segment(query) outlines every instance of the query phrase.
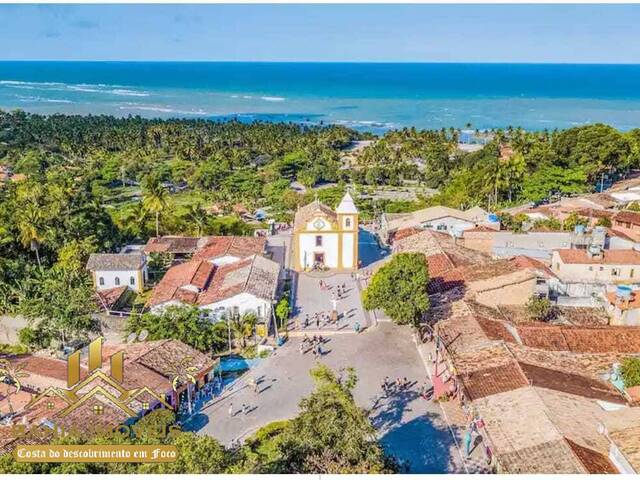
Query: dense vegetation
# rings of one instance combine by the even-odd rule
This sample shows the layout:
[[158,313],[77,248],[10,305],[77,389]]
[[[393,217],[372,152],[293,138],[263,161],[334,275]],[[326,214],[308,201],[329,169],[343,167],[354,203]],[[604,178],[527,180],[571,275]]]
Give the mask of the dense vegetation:
[[[90,252],[115,251],[125,243],[142,242],[155,235],[250,234],[265,224],[246,221],[240,215],[263,207],[277,221],[290,221],[296,208],[318,195],[321,201],[335,207],[349,182],[363,195],[357,201],[364,221],[380,213],[410,211],[434,204],[466,208],[477,204],[494,210],[518,202],[544,200],[558,194],[592,191],[595,186],[640,165],[640,129],[623,133],[605,125],[590,125],[562,131],[526,132],[517,128],[478,134],[487,144],[477,152],[466,153],[457,149],[459,130],[421,131],[411,128],[388,132],[345,164],[344,148],[356,139],[373,138],[336,125],[311,127],[292,124],[217,122],[202,120],[154,120],[131,117],[42,115],[0,111],[0,167],[15,173],[14,180],[0,183],[0,313],[23,314],[34,322],[23,334],[24,341],[35,347],[68,342],[94,327],[90,314],[95,308],[90,282],[83,266]],[[376,190],[384,187],[406,192],[418,186],[439,188],[439,193],[427,199],[418,191],[414,198],[395,201],[376,197]],[[538,228],[566,229],[585,220],[578,217],[562,225],[550,222]],[[501,218],[515,229],[522,228],[522,218]],[[513,150],[509,155],[500,155],[506,144]]]
[[264,473],[286,474],[297,473],[394,473],[397,469],[396,461],[385,454],[364,411],[356,406],[351,392],[356,382],[355,373],[350,369],[344,379],[340,379],[327,367],[321,365],[310,371],[317,385],[311,395],[301,401],[299,415],[290,420],[272,423],[260,429],[240,447],[227,449],[210,437],[187,432],[175,432],[165,438],[155,432],[167,432],[175,422],[174,413],[168,410],[158,410],[138,421],[138,435],[132,439],[114,435],[67,437],[61,438],[56,442],[67,444],[174,444],[179,452],[178,460],[173,463],[152,464],[96,463],[59,464],[51,463],[16,463],[10,453],[0,457],[0,473],[64,473],[126,473],[169,474]]

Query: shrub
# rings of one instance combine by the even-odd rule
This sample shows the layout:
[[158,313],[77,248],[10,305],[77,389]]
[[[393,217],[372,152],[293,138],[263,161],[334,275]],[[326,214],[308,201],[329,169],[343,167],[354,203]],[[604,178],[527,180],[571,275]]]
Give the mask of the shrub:
[[640,358],[635,357],[631,357],[625,359],[622,363],[621,372],[624,383],[626,388],[640,385]]

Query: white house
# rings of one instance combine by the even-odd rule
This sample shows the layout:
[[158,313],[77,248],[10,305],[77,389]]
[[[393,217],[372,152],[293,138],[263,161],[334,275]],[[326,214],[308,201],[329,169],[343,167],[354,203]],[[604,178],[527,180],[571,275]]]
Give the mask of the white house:
[[606,285],[611,285],[623,283],[636,284],[640,283],[640,252],[633,250],[602,250],[597,247],[586,249],[563,249],[555,250],[552,255],[552,270],[563,282],[574,283],[588,283]]
[[153,313],[160,313],[170,306],[189,305],[197,306],[212,319],[216,320],[221,318],[223,314],[241,315],[250,312],[255,313],[259,319],[268,320],[271,315],[272,302],[276,299],[281,268],[279,264],[262,256],[255,254],[234,262],[217,265],[209,261],[196,259],[171,267],[155,288],[147,305]]
[[138,253],[131,254],[91,254],[87,263],[86,267],[92,274],[94,282],[95,288],[99,291],[125,286],[137,292],[142,292],[148,277],[146,259],[145,255]]
[[486,211],[479,207],[473,207],[467,211],[441,206],[435,206],[409,213],[393,214],[383,214],[381,221],[381,238],[388,243],[392,243],[396,232],[407,229],[429,229],[437,231],[450,233],[456,235],[480,225],[496,230],[500,230],[500,225],[497,219],[493,219]]
[[343,271],[351,271],[358,268],[358,211],[350,194],[346,193],[335,211],[317,200],[299,209],[295,215],[293,233],[293,268],[298,271],[309,270],[315,268]]

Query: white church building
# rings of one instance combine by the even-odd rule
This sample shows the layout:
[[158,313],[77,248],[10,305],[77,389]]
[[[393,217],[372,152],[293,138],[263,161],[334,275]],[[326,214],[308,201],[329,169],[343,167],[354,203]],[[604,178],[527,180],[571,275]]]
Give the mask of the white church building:
[[350,194],[346,193],[335,211],[317,200],[299,209],[295,215],[293,231],[293,268],[297,271],[323,270],[352,271],[358,269],[358,211]]

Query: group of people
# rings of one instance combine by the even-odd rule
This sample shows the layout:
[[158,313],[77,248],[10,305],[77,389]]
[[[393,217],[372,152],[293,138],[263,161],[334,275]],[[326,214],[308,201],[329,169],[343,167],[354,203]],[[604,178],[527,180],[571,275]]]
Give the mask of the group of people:
[[402,391],[406,389],[411,385],[411,381],[408,380],[407,377],[402,378],[398,377],[394,382],[388,376],[383,379],[382,388],[386,396],[393,393]]
[[301,343],[300,344],[300,353],[303,355],[311,349],[316,359],[320,357],[324,354],[322,346],[326,340],[320,335],[315,335],[310,338],[305,334]]
[[[303,324],[304,328],[308,328],[310,324],[311,325],[315,325],[318,330],[321,326],[330,325],[333,321],[330,312],[316,312],[311,316],[307,313],[305,316]],[[337,316],[335,322],[337,325]]]

